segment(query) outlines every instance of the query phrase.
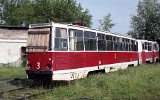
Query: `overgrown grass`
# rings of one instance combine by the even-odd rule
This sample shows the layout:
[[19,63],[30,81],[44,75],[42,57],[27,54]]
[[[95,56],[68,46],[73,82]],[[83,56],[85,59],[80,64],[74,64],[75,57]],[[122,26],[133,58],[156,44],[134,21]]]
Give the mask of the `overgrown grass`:
[[160,96],[160,64],[152,64],[148,65],[141,65],[141,66],[123,70],[119,70],[119,71],[106,74],[104,74],[92,75],[86,78],[79,80],[75,80],[77,81],[73,84],[68,85],[70,86],[63,86],[53,89],[53,91],[42,96],[34,99],[53,100],[159,100]]
[[24,67],[15,67],[7,65],[3,65],[5,66],[0,66],[0,80],[10,79],[15,78],[21,77],[25,77],[26,75]]

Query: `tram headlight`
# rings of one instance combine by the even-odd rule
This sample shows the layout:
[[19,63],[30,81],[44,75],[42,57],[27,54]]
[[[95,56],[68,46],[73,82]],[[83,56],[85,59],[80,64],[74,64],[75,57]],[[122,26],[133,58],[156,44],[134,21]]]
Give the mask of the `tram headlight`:
[[49,64],[46,65],[48,70],[52,69],[51,68],[51,65]]
[[28,70],[32,68],[32,64],[28,63],[27,66],[26,70],[27,69]]

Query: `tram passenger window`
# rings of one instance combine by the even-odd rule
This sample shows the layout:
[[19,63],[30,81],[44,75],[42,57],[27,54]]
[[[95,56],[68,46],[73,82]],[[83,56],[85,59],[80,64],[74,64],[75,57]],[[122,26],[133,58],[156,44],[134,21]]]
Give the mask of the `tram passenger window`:
[[100,33],[97,34],[98,38],[98,50],[101,51],[105,51],[106,49],[106,44],[105,35]]
[[114,43],[115,42],[111,41],[111,51],[114,51]]
[[129,51],[132,51],[132,44],[130,39],[129,42]]
[[132,51],[136,51],[136,43],[133,39],[132,42]]
[[119,37],[116,37],[115,48],[116,51],[120,51],[119,50],[120,42],[119,44],[120,40]]
[[122,40],[122,51],[125,51],[125,41],[124,43],[125,39],[123,37]]
[[84,50],[83,39],[83,31],[81,30],[69,29],[69,49],[72,51],[83,51]]
[[150,43],[148,43],[148,51],[152,51],[152,44]]
[[138,51],[138,42],[135,42],[135,51]]
[[67,51],[68,47],[67,40],[67,29],[63,28],[61,28],[57,27],[55,33],[56,34],[55,39],[55,50],[58,51]]
[[157,51],[158,51],[158,45],[156,44],[154,44],[154,50]]
[[116,37],[112,37],[112,43],[111,41],[112,46],[112,50],[115,51],[116,51],[116,46],[117,48],[116,41]]
[[110,40],[109,37],[109,35],[104,36],[106,37],[106,40]]
[[132,46],[134,52],[135,50],[136,52],[136,42],[134,40],[132,45],[133,47]]
[[156,51],[159,51],[159,47],[157,43],[156,46]]
[[148,45],[146,41],[145,44],[145,50],[148,50]]
[[125,51],[126,51],[130,50],[127,48],[129,48],[129,44],[128,43],[124,43],[126,44],[126,48]]
[[116,42],[114,42],[114,49],[112,50],[117,51],[118,43]]
[[95,32],[85,31],[84,32],[84,37],[85,45],[85,49],[86,51],[93,50],[97,50],[96,45],[96,33]]
[[145,46],[143,42],[142,45],[142,49],[145,50]]
[[125,51],[130,51],[130,43],[129,39],[125,40],[127,41],[127,50]]
[[123,42],[124,44],[124,51],[126,51],[126,40],[125,38]]
[[156,51],[159,51],[159,47],[157,43],[156,46]]
[[114,35],[113,40],[114,41],[116,41],[116,37]]
[[112,39],[113,37],[109,35],[106,35],[106,38],[107,42],[106,40],[107,48],[105,48],[109,51],[112,51],[113,49],[113,44]]
[[105,38],[106,36],[106,40],[112,41],[112,36],[106,35]]
[[112,42],[107,40],[106,42],[107,44],[107,50],[109,51],[113,50],[110,48],[112,48],[111,43]]
[[132,51],[132,44],[129,44],[129,51]]
[[122,51],[125,51],[125,44],[126,43],[122,42]]
[[153,50],[156,50],[156,45],[154,43],[153,48]]
[[118,51],[122,51],[122,42],[119,42],[118,47]]

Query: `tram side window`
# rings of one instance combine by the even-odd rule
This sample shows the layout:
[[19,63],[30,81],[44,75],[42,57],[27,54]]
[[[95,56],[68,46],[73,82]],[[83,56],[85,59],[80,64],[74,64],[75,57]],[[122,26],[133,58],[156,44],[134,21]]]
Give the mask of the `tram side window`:
[[132,51],[137,51],[137,42],[132,40]]
[[124,46],[123,51],[126,51],[126,39],[124,39],[123,42]]
[[85,31],[84,30],[84,34],[85,48],[86,51],[92,50],[91,51],[97,50],[96,45],[96,33],[95,32]]
[[152,51],[152,44],[150,43],[148,43],[148,51]]
[[143,42],[142,45],[142,49],[145,50],[145,46]]
[[112,36],[106,35],[106,39],[107,49],[106,47],[107,51],[111,51],[113,48]]
[[125,45],[125,51],[129,51],[129,40],[127,39],[125,39],[125,43],[126,47]]
[[143,50],[148,50],[148,45],[150,45],[146,42],[142,43],[142,46]]
[[118,51],[122,51],[122,38],[119,38],[118,45]]
[[56,27],[55,34],[55,50],[58,51],[67,51],[68,50],[67,37],[67,29],[63,28]]
[[132,51],[135,51],[135,47],[134,44],[135,46],[135,41],[131,40],[131,43]]
[[129,51],[132,51],[133,47],[132,49],[132,40],[129,40]]
[[135,43],[135,49],[136,47],[135,51],[138,51],[138,42]]
[[106,44],[105,35],[100,33],[97,34],[98,38],[98,50],[101,51],[105,51],[106,49]]
[[84,50],[83,39],[83,31],[81,30],[69,29],[69,42],[70,46],[69,44],[69,49],[72,51],[83,51]]
[[115,37],[114,44],[114,50],[117,51],[119,50],[119,38],[117,37]]
[[112,38],[112,50],[115,51],[116,51],[116,37],[114,35]]
[[118,51],[122,51],[122,42],[119,42],[118,46],[119,44],[118,48]]
[[122,37],[122,51],[126,51],[125,50],[126,47],[124,46],[126,46],[125,41],[124,37],[123,39]]
[[146,41],[145,44],[145,50],[148,50],[148,45]]
[[136,41],[135,40],[134,47],[135,48],[134,51],[138,51],[138,42]]
[[156,44],[154,44],[154,50],[157,51],[158,51],[158,45]]
[[159,47],[157,43],[156,46],[156,51],[159,51]]

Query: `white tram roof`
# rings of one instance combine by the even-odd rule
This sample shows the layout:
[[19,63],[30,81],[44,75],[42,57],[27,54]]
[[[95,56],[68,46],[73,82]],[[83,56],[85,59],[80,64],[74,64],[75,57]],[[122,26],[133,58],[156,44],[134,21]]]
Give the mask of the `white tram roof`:
[[114,36],[127,39],[135,40],[137,40],[128,36],[125,36],[118,34],[110,32],[104,31],[97,29],[95,29],[83,26],[68,24],[64,23],[66,24],[57,23],[51,22],[49,23],[43,23],[33,24],[29,25],[29,28],[35,28],[50,27],[56,27],[54,26],[59,27],[68,28],[66,29],[71,28],[81,30],[85,31],[83,30],[90,31],[98,33],[102,33],[102,34]]
[[158,43],[155,41],[143,40],[138,39],[137,41],[143,42],[154,43]]

